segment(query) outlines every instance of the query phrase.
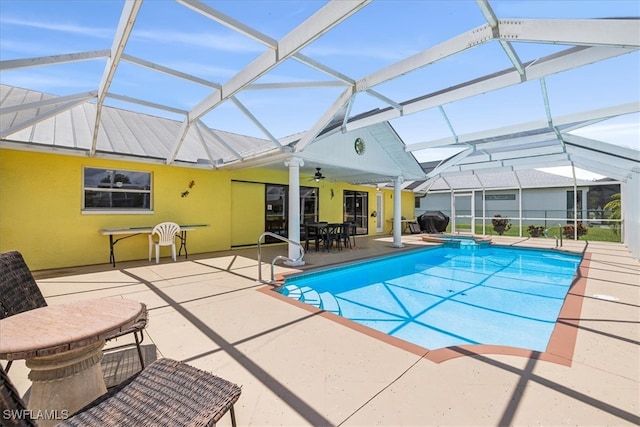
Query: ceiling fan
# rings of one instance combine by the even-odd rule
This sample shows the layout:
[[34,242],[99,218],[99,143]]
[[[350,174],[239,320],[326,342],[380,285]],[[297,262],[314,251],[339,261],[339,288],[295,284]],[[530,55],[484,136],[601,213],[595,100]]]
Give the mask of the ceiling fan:
[[325,179],[326,177],[322,175],[321,170],[321,168],[316,168],[316,172],[314,175],[313,180],[317,182],[318,182]]

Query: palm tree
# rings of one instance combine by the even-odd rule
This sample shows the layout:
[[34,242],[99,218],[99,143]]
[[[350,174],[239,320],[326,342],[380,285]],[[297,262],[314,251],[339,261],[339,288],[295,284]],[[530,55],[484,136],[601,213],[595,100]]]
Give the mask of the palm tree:
[[[616,193],[611,196],[610,201],[604,206],[604,210],[610,211],[608,218],[613,220],[621,220],[621,193]],[[613,224],[613,231],[617,234],[619,229],[620,223],[619,221],[615,221]]]

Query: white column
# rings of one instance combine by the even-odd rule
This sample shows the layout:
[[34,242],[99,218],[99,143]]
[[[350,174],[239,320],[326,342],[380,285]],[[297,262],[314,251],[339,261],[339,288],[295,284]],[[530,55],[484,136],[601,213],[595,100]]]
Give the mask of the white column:
[[[288,238],[293,241],[300,242],[300,191],[299,168],[304,165],[304,161],[298,157],[293,157],[285,161],[285,166],[289,167],[289,198],[288,221]],[[288,258],[295,261],[300,255],[300,248],[296,245],[288,243]],[[284,263],[291,266],[304,265],[304,261],[294,262],[288,261]]]
[[394,201],[393,224],[393,242],[392,247],[399,248],[403,247],[401,235],[402,235],[401,210],[401,186],[403,179],[400,175],[394,179]]

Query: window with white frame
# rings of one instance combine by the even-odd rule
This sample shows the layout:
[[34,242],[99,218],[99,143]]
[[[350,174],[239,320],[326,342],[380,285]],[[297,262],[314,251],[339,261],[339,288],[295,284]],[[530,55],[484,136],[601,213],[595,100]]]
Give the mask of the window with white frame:
[[83,211],[152,211],[152,177],[150,172],[146,172],[86,167],[83,170]]

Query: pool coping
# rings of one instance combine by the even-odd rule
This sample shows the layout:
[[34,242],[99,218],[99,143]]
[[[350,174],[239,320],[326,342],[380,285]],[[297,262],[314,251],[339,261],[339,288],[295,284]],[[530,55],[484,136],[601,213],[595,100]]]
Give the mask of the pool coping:
[[[536,359],[570,367],[572,363],[586,286],[591,256],[590,252],[583,252],[581,261],[560,311],[546,350],[542,352],[516,347],[483,344],[454,346],[432,350],[386,334],[382,332],[355,322],[335,314],[293,299],[274,291],[275,286],[267,285],[257,288],[256,290],[359,332],[439,364],[460,357],[493,354],[516,356]],[[288,275],[296,275],[300,273],[291,273],[278,276],[281,281]]]

